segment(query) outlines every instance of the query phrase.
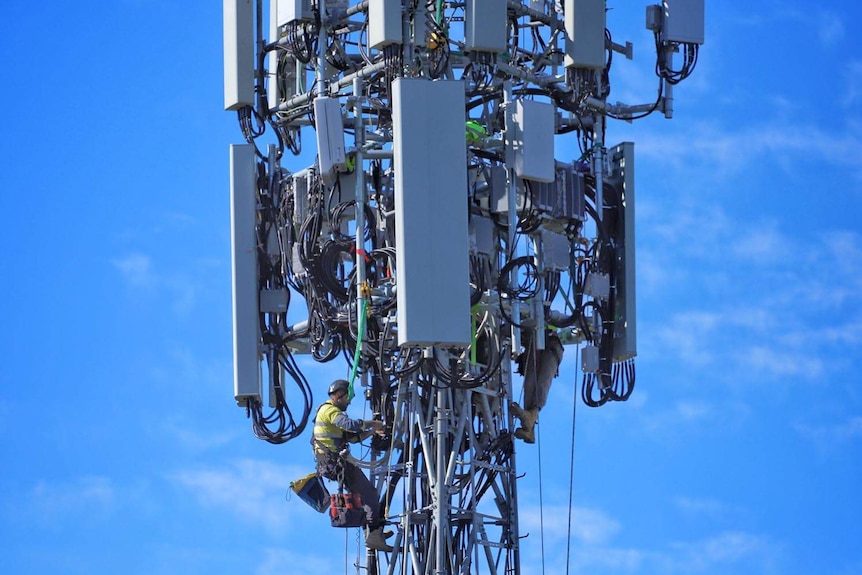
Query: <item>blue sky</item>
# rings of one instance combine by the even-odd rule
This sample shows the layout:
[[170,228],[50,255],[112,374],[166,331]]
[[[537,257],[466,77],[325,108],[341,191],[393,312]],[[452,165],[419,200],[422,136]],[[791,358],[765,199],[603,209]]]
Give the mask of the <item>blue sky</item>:
[[[284,493],[290,481],[312,470],[307,438],[277,447],[258,440],[232,397],[228,180],[228,144],[242,141],[234,114],[222,112],[221,2],[127,0],[83,3],[7,2],[0,28],[2,126],[0,180],[3,368],[0,373],[0,572],[11,574],[272,574],[340,572],[356,553],[355,533],[332,530],[326,519]],[[862,354],[862,52],[854,25],[862,16],[856,2],[707,2],[706,39],[695,74],[676,89],[675,118],[610,124],[607,142],[635,141],[637,182],[638,381],[630,401],[594,409],[577,405],[572,530],[567,538],[572,411],[576,376],[573,350],[569,350],[540,421],[538,444],[519,447],[520,482],[524,574],[565,572],[567,540],[572,574],[791,574],[853,575],[862,573],[858,518],[862,513],[862,394],[858,367]],[[635,43],[635,62],[614,58],[611,100],[640,104],[655,97],[651,36],[643,27],[645,8],[611,1],[608,23],[616,41]],[[342,368],[303,360],[302,366],[318,395]],[[560,144],[557,157],[574,156],[575,141]]]

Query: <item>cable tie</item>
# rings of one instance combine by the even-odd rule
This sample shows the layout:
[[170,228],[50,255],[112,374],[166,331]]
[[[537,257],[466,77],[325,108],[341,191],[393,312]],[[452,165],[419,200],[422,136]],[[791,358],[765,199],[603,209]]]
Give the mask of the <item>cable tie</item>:
[[371,263],[371,258],[367,254],[365,250],[361,248],[357,250],[355,246],[351,246],[349,252],[360,256],[364,259],[365,263]]

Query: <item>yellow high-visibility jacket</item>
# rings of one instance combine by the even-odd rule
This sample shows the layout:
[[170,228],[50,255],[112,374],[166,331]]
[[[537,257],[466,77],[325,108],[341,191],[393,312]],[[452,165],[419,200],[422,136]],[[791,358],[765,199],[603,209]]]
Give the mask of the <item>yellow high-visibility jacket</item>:
[[313,438],[312,442],[316,453],[327,451],[334,453],[340,452],[346,443],[356,443],[368,436],[364,434],[365,428],[365,422],[361,419],[352,419],[343,411],[334,405],[331,400],[327,400],[319,407],[314,421]]

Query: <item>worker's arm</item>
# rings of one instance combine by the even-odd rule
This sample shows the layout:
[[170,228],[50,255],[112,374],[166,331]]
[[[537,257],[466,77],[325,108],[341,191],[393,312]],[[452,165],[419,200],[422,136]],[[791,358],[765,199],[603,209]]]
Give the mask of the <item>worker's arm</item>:
[[347,442],[356,443],[365,439],[375,432],[383,427],[383,423],[379,421],[373,420],[365,421],[361,419],[352,419],[344,412],[339,412],[333,419],[332,423],[345,431]]
[[376,433],[382,434],[384,426],[382,421],[375,420],[363,421],[365,430],[357,436],[356,442],[362,441],[367,438]]

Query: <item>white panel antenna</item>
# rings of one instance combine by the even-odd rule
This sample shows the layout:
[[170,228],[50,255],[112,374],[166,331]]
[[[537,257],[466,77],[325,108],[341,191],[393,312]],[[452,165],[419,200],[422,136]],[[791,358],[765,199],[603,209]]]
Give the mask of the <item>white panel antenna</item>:
[[464,208],[466,189],[464,87],[463,82],[400,78],[393,81],[393,125],[394,167],[397,174],[395,194],[397,257],[398,340],[400,345],[464,345],[470,342],[468,254],[469,240],[467,214]]
[[250,144],[230,145],[231,217],[231,238],[233,297],[233,331],[234,395],[239,405],[246,405],[249,399],[261,401],[261,381],[258,345],[259,312],[257,278],[257,242],[255,231],[257,216],[256,189],[256,166],[254,146]]
[[401,0],[368,0],[368,43],[370,48],[380,48],[387,45],[402,43],[402,21]]
[[254,73],[253,10],[254,6],[252,0],[224,0],[223,8],[224,84],[224,100],[225,110],[236,110],[243,107],[254,105]]
[[466,0],[465,5],[465,50],[498,53],[506,51],[507,6],[504,2],[488,2],[484,0]]
[[314,13],[312,9],[312,0],[273,0],[277,5],[277,16],[278,26],[283,26],[290,23],[300,21],[311,21],[314,17]]
[[540,182],[551,182],[555,181],[554,140],[556,111],[552,104],[529,100],[516,100],[512,116],[513,130],[512,152],[515,172],[519,177]]
[[605,0],[565,0],[565,27],[567,35],[566,50],[566,66],[571,67],[591,69],[601,69],[605,67],[606,58],[605,51],[605,39],[606,15]]
[[346,171],[346,158],[344,138],[344,125],[341,113],[341,107],[339,99],[320,97],[314,100],[314,110],[316,126],[316,132],[320,173],[325,183],[333,183],[336,171]]
[[662,4],[663,12],[663,22],[662,39],[667,42],[672,42],[700,44],[704,44],[704,0],[663,0]]

